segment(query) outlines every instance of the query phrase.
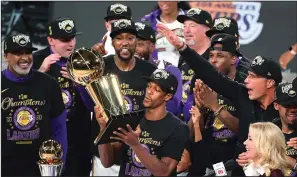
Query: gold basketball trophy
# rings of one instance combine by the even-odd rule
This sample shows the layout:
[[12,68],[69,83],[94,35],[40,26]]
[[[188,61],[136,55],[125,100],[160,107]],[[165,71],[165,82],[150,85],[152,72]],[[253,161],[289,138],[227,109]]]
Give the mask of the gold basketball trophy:
[[95,104],[104,109],[103,117],[107,123],[107,127],[100,131],[94,142],[94,145],[108,143],[116,141],[109,138],[113,135],[113,131],[115,131],[120,127],[126,129],[126,124],[129,124],[134,130],[143,116],[145,111],[140,111],[128,113],[127,110],[126,105],[124,102],[124,98],[121,92],[120,85],[117,76],[114,74],[105,73],[105,64],[104,60],[99,53],[92,49],[81,48],[74,51],[67,62],[67,71],[71,79],[75,82],[84,86],[90,96]]
[[36,163],[38,164],[40,170],[41,176],[61,176],[61,173],[63,168],[63,164],[62,159],[61,161],[63,155],[63,151],[61,146],[57,141],[53,140],[48,140],[43,142],[39,149],[39,155],[41,159],[40,161]]

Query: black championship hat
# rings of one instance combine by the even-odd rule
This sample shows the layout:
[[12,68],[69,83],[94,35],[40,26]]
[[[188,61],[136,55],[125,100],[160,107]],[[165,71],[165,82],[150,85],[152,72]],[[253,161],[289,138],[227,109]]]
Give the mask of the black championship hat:
[[214,19],[212,28],[206,32],[206,35],[211,38],[214,34],[222,33],[226,33],[236,37],[238,38],[239,34],[238,30],[238,26],[237,21],[232,18],[226,17],[220,17],[215,19]]
[[192,9],[188,10],[186,15],[178,15],[177,19],[180,23],[184,23],[184,21],[188,20],[192,20],[198,23],[198,24],[202,24],[208,26],[210,28],[212,28],[212,18],[210,14],[206,11],[198,8],[190,8]]
[[132,13],[130,7],[127,6],[122,4],[116,3],[117,4],[110,5],[107,10],[106,14],[105,21],[108,21],[108,19],[116,18],[117,19],[127,19],[131,20],[132,18]]
[[163,69],[156,69],[152,74],[150,77],[143,76],[144,79],[149,82],[152,81],[158,84],[162,90],[166,93],[170,93],[174,95],[177,89],[178,83],[178,81],[174,75],[167,71]]
[[[237,44],[238,46],[237,38],[231,35],[224,33],[222,34],[218,34],[214,35],[211,39],[211,45],[210,50],[217,50],[229,52],[233,54],[236,54],[237,52]],[[218,43],[223,45],[221,46],[223,47],[214,47],[216,43],[217,45]]]
[[296,92],[297,90],[297,77],[293,80],[292,85],[293,83],[293,88],[294,88]]
[[288,107],[293,106],[297,107],[297,95],[296,91],[291,83],[283,83],[276,87],[275,94],[275,102],[283,106],[284,107]]
[[4,42],[4,53],[10,53],[17,52],[23,50],[29,50],[31,52],[37,50],[37,48],[34,48],[32,44],[31,40],[29,36],[24,34],[16,34],[18,35],[13,35],[6,38]]
[[259,75],[265,78],[274,80],[276,84],[277,85],[282,82],[282,76],[281,69],[278,63],[272,60],[271,58],[267,58],[263,56],[258,56],[253,59],[249,69],[251,71],[258,75]]
[[112,39],[117,35],[121,33],[130,33],[136,35],[137,35],[137,32],[136,27],[134,21],[125,19],[120,19],[122,20],[118,20],[113,23],[112,24],[110,36]]
[[50,22],[48,26],[48,36],[57,39],[70,38],[75,36],[78,35],[82,34],[82,32],[77,32],[76,29],[74,21],[72,19],[65,17],[59,17]]
[[151,26],[145,24],[140,22],[136,22],[135,24],[137,32],[137,37],[144,40],[149,40],[154,43],[156,42],[156,38],[155,33]]

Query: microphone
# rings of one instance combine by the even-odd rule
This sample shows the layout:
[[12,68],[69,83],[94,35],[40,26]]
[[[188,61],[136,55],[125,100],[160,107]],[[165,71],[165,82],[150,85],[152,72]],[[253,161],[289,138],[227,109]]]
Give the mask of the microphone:
[[[221,172],[221,174],[225,174],[224,176],[226,176],[227,175],[226,172],[227,171],[232,171],[236,169],[238,167],[239,167],[238,163],[233,159],[229,160],[225,163],[223,165],[222,162],[221,162],[217,164],[219,165],[215,164],[213,165],[214,167],[214,172],[212,172],[205,176],[216,176],[217,173],[219,175],[217,176],[222,176],[224,175],[220,175]],[[219,167],[217,168],[215,170],[215,165],[217,165],[216,167]]]

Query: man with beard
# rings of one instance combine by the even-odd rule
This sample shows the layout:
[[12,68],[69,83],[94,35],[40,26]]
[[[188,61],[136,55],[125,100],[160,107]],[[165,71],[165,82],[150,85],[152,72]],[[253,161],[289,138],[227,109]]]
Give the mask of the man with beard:
[[53,139],[57,141],[61,144],[63,151],[63,160],[65,164],[67,149],[66,113],[58,83],[48,75],[39,72],[31,68],[33,63],[31,52],[38,49],[32,47],[32,43],[29,36],[22,34],[18,34],[6,38],[4,42],[4,57],[8,64],[8,68],[2,71],[1,78],[2,89],[1,92],[1,99],[2,137],[1,139],[2,151],[1,159],[3,163],[1,168],[3,176],[40,176],[40,171],[36,163],[40,158],[38,152],[41,145],[45,140]]
[[67,164],[65,167],[64,175],[69,176],[85,176],[89,175],[91,168],[91,163],[92,155],[90,151],[91,139],[91,115],[89,110],[84,105],[78,89],[84,89],[76,86],[76,83],[69,79],[66,70],[66,64],[67,60],[74,50],[76,43],[76,36],[82,33],[76,31],[75,23],[71,18],[56,18],[48,24],[48,40],[49,46],[44,49],[38,51],[33,54],[34,63],[33,68],[37,69],[54,77],[58,82],[62,91],[62,96],[67,112],[67,122],[68,144],[69,145],[67,159]]
[[[125,19],[121,19],[113,23],[112,26],[110,36],[112,39],[112,46],[114,47],[116,54],[114,55],[110,55],[104,58],[105,62],[105,73],[112,73],[117,75],[121,86],[121,90],[123,94],[125,103],[126,103],[129,112],[138,111],[144,109],[142,102],[144,98],[145,82],[142,78],[142,76],[150,76],[156,68],[154,65],[144,60],[139,59],[134,56],[136,48],[137,42],[137,32],[134,21],[129,20]],[[99,158],[98,147],[94,145],[93,171],[93,175],[98,176],[98,175],[109,176],[114,176],[118,175],[119,171],[119,163],[120,159],[116,160],[116,165],[114,165],[110,168],[106,169],[103,167]],[[92,138],[95,139],[99,132],[100,128],[95,117],[92,120],[92,128],[93,133]],[[106,53],[104,46],[105,39],[104,42],[97,46],[96,50],[102,55]]]
[[[114,55],[115,53],[114,47],[112,45],[112,40],[110,36],[111,29],[112,23],[113,23],[118,20],[122,19],[126,19],[131,20],[132,18],[132,12],[130,8],[130,7],[127,6],[119,3],[118,3],[108,6],[107,10],[106,15],[104,18],[105,22],[105,26],[107,31],[105,35],[104,35],[102,39],[107,38],[105,44],[106,53],[105,56],[107,56],[111,54]],[[99,43],[98,43],[94,45],[94,49],[95,48],[101,44]]]
[[[139,22],[135,23],[137,31],[137,45],[135,55],[137,57],[145,60],[157,65],[159,64],[159,60],[156,59],[152,59],[152,55],[155,48],[155,44],[156,40],[155,37],[155,33],[151,27],[143,23]],[[181,101],[182,88],[181,77],[181,73],[178,68],[172,65],[163,63],[166,65],[162,67],[166,68],[164,69],[174,75],[177,78],[178,82],[178,86],[177,91],[174,95],[172,99],[167,102],[166,107],[167,110],[177,116],[178,116],[179,112],[179,109]],[[160,62],[164,62],[166,61],[162,61]]]
[[[101,157],[102,163],[105,167],[109,167],[114,164],[115,158],[120,155],[122,160],[119,176],[176,176],[176,168],[179,161],[189,136],[189,131],[186,125],[171,113],[166,111],[166,102],[171,99],[176,91],[178,83],[176,77],[166,71],[161,69],[156,69],[150,77],[144,77],[147,83],[143,104],[146,109],[145,117],[140,120],[139,125],[134,132],[129,124],[127,127],[128,131],[122,128],[118,128],[118,131],[114,131],[114,136],[110,138],[122,141],[120,142],[102,144],[97,147]],[[101,128],[105,127],[106,123],[102,115],[102,110],[95,106],[96,118]],[[124,149],[121,154],[120,149]]]
[[[194,50],[205,58],[208,59],[209,54],[210,40],[205,34],[212,26],[212,18],[210,14],[206,11],[198,8],[193,8],[187,11],[186,15],[179,15],[177,18],[178,21],[184,24],[184,36],[186,44]],[[194,103],[193,94],[194,82],[191,81],[194,75],[194,72],[183,59],[184,58],[180,57],[179,62],[178,68],[180,69],[182,76],[182,85],[183,83],[182,90],[183,88],[182,99],[183,105],[184,105],[182,113],[180,117],[187,122],[191,116],[189,110]]]
[[281,129],[285,136],[287,143],[287,155],[293,157],[295,160],[297,157],[297,145],[296,141],[297,133],[296,129],[297,127],[297,93],[294,89],[292,84],[290,83],[285,83],[280,85],[276,88],[276,92],[275,97],[276,97],[274,105],[275,109],[279,111],[279,114],[281,119],[282,125]]
[[[244,154],[242,154],[245,150],[243,143],[247,138],[248,134],[249,124],[255,122],[268,121],[279,125],[278,113],[274,108],[274,103],[273,105],[275,88],[282,80],[281,68],[276,62],[269,58],[258,56],[253,60],[250,66],[249,74],[245,80],[245,85],[236,82],[217,72],[215,68],[210,64],[200,55],[189,47],[183,42],[179,40],[177,36],[164,26],[157,24],[158,30],[164,34],[176,48],[180,50],[180,53],[195,72],[196,75],[207,85],[216,92],[230,100],[235,105],[238,112],[239,124],[238,144],[237,142],[234,158],[238,158],[237,161],[239,165],[245,165],[248,161]],[[293,168],[293,166],[296,160],[289,158],[288,159]],[[230,119],[228,124],[224,124],[227,126],[235,123]],[[243,173],[242,168],[237,168],[241,170],[241,176]]]

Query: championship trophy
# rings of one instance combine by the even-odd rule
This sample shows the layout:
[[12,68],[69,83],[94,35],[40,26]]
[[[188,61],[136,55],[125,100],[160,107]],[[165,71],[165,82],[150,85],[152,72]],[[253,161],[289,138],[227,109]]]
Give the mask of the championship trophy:
[[53,140],[48,140],[43,142],[39,149],[39,155],[41,159],[40,161],[36,163],[38,164],[40,170],[41,176],[61,176],[61,173],[63,168],[63,164],[62,159],[61,161],[63,155],[63,151],[61,146],[57,141]]
[[120,127],[126,129],[126,124],[129,124],[134,130],[143,116],[145,111],[140,111],[128,113],[126,105],[123,97],[118,79],[116,75],[109,73],[105,74],[105,63],[103,58],[94,49],[81,48],[74,51],[67,62],[67,71],[71,79],[75,82],[84,86],[94,103],[104,110],[103,115],[104,118],[107,123],[106,128],[100,131],[94,142],[95,145],[100,144],[108,143],[116,141],[109,138],[113,135],[113,131],[116,131]]

